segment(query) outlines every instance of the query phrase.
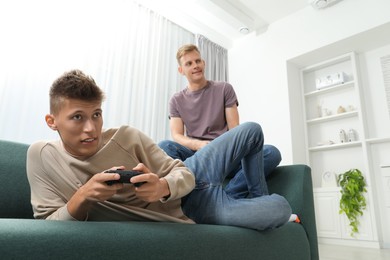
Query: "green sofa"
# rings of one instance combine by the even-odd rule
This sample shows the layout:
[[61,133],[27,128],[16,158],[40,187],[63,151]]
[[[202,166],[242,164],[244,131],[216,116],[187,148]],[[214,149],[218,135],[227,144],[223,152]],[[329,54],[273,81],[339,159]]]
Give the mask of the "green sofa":
[[7,259],[225,259],[253,259],[292,260],[319,259],[315,222],[311,175],[311,169],[304,165],[296,165],[280,166],[273,172],[268,181],[270,191],[285,196],[290,203],[294,212],[300,216],[302,223],[289,223],[277,229],[259,232],[254,230],[236,227],[215,225],[142,222],[82,222],[38,220],[33,219],[30,201],[30,190],[26,175],[26,152],[29,145],[0,140],[0,259]]

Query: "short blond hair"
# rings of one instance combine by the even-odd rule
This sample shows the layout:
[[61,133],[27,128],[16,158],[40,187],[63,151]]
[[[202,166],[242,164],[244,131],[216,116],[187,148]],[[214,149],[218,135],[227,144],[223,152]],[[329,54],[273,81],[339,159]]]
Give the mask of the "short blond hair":
[[182,57],[188,53],[194,51],[198,52],[200,55],[200,52],[197,46],[193,44],[188,44],[184,45],[178,49],[176,57],[178,64],[181,65],[180,61],[181,57]]

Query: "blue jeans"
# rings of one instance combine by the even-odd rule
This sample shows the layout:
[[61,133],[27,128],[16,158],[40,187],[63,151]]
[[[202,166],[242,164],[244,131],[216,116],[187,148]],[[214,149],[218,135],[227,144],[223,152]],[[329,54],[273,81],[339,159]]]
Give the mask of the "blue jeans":
[[[182,206],[183,212],[197,223],[228,225],[244,227],[260,230],[275,228],[284,224],[288,221],[291,214],[291,207],[284,197],[276,194],[269,195],[264,173],[263,159],[263,136],[261,126],[255,123],[243,123],[217,138],[183,162],[195,174],[196,185],[195,189],[182,200]],[[223,183],[226,177],[233,171],[239,168],[240,165],[247,181],[247,185],[249,194],[248,198],[234,198],[228,194],[223,187]]]
[[[225,190],[231,197],[236,198],[244,198],[248,196],[247,180],[240,164],[237,168],[231,171],[227,176],[231,179],[226,186]],[[169,140],[164,140],[159,143],[160,148],[164,150],[170,157],[184,161],[188,158],[194,155],[196,152],[176,142]],[[278,166],[281,161],[281,154],[279,150],[274,146],[265,144],[263,147],[263,158],[259,160],[263,160],[264,170],[265,177],[268,177],[274,169]]]

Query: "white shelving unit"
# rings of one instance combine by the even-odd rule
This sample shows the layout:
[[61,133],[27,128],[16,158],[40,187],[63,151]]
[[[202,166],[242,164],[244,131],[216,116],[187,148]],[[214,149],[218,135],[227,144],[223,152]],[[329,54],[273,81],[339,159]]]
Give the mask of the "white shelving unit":
[[[361,170],[366,170],[367,166],[365,162],[367,156],[364,152],[364,144],[365,134],[364,119],[362,111],[363,104],[360,97],[360,92],[359,79],[357,71],[356,56],[354,53],[349,53],[339,57],[301,69],[301,75],[303,98],[303,106],[305,127],[306,145],[306,157],[313,171],[313,180],[315,188],[320,188],[322,181],[322,174],[326,172],[331,172],[335,174],[339,174],[353,168],[358,168]],[[344,82],[317,89],[316,84],[316,79],[323,78],[336,73],[344,73],[346,77]],[[351,130],[354,134],[353,140],[349,140],[348,135]],[[344,138],[339,137],[342,130],[345,133]],[[342,157],[346,158],[343,160],[333,160]]]
[[[302,69],[300,70],[303,112],[303,117],[306,146],[305,150],[307,163],[312,168],[312,173],[316,214],[317,229],[319,241],[342,244],[363,244],[370,247],[378,247],[378,241],[375,223],[375,213],[372,204],[370,166],[367,145],[365,114],[363,95],[360,84],[357,57],[356,53],[349,53]],[[349,222],[345,216],[339,214],[340,187],[324,185],[328,178],[323,177],[325,173],[331,173],[334,177],[353,168],[357,168],[362,171],[368,184],[367,207],[361,220],[361,224],[359,228],[360,233],[353,237],[350,236]],[[339,73],[345,73],[345,81],[318,89],[316,83],[317,79],[326,77]],[[350,131],[354,134],[352,140],[348,135]],[[340,132],[346,133],[343,139]]]

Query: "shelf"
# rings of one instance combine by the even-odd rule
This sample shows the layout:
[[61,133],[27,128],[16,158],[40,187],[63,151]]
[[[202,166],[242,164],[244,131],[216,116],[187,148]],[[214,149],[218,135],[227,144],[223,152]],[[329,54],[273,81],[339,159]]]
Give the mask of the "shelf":
[[315,124],[325,122],[334,121],[332,120],[337,120],[345,118],[357,116],[358,115],[358,111],[349,111],[347,112],[346,112],[334,115],[328,116],[326,116],[318,118],[307,120],[307,124]]
[[332,192],[339,193],[341,189],[340,187],[315,187],[317,188],[313,188],[314,193],[323,193]]
[[322,151],[329,150],[342,149],[351,147],[360,146],[362,145],[362,142],[360,141],[353,141],[355,142],[340,143],[336,144],[326,145],[311,147],[310,146],[309,151],[315,152],[316,151]]
[[371,138],[366,140],[367,143],[370,144],[375,144],[379,143],[390,142],[390,137],[384,137],[382,138]]
[[304,94],[305,98],[313,97],[319,95],[332,92],[341,90],[354,87],[354,81],[350,81],[345,83],[336,85],[331,87],[324,88],[319,90],[317,90]]

